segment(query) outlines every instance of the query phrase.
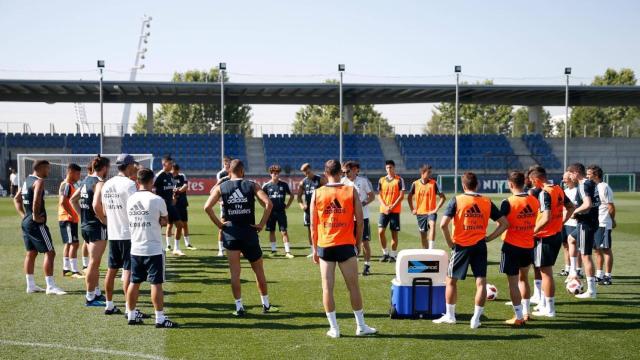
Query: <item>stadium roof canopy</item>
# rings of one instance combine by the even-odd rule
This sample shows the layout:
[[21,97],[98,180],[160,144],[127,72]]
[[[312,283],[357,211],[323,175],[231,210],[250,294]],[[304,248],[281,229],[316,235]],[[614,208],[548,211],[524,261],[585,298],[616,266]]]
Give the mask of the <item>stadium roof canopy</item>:
[[[189,83],[130,81],[103,81],[104,103],[180,103],[185,104],[220,103],[220,83]],[[226,104],[338,104],[339,89],[337,84],[313,83],[224,83]],[[81,102],[86,103],[99,102],[99,83],[95,81],[16,80],[0,79],[0,101],[23,102]],[[396,104],[450,102],[455,100],[455,85],[350,84],[343,84],[343,104]],[[515,85],[466,85],[460,85],[460,103],[521,105],[563,106],[565,102],[565,86]],[[640,106],[640,86],[580,86],[569,87],[569,105],[574,106]]]

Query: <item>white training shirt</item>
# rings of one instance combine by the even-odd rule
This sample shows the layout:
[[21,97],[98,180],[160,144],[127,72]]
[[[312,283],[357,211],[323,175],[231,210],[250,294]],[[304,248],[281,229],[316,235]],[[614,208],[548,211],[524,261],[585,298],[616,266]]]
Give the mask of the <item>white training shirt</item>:
[[10,181],[11,185],[15,186],[19,186],[19,181],[18,177],[16,173],[12,173],[10,176]]
[[116,175],[104,183],[102,191],[102,202],[106,213],[107,221],[107,231],[109,240],[130,240],[131,236],[128,219],[127,208],[127,201],[130,196],[136,192],[136,183],[127,177],[120,175]]
[[[567,188],[564,189],[565,196],[577,207],[578,206],[577,201],[576,201],[578,188],[576,187],[575,187],[571,189]],[[574,218],[570,218],[565,222],[565,224],[563,225],[576,227],[577,225],[577,220]]]
[[373,192],[372,186],[369,180],[365,177],[357,176],[354,181],[352,181],[346,177],[341,178],[341,183],[355,187],[357,191],[360,202],[361,202],[363,210],[363,219],[368,219],[369,215],[368,206],[363,204],[367,199],[369,193]]
[[600,200],[598,221],[599,219],[599,227],[605,227],[607,230],[612,229],[613,222],[608,210],[608,204],[614,204],[613,193],[611,188],[606,182],[601,182],[596,185],[596,191],[598,192]]
[[163,254],[163,247],[162,232],[160,222],[160,217],[168,215],[166,204],[162,198],[149,191],[139,191],[129,197],[127,204],[128,218],[131,234],[131,255],[142,256],[151,256]]

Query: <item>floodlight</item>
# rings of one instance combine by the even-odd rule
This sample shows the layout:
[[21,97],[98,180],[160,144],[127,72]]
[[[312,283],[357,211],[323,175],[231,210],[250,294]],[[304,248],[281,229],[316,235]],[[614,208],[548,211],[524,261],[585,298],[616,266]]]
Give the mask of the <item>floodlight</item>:
[[338,67],[338,71],[345,71],[345,65],[343,64],[339,64]]
[[455,73],[460,73],[461,71],[461,65],[456,65],[454,68]]
[[564,75],[570,75],[572,70],[572,68],[570,67],[565,67],[564,73],[566,74]]
[[98,60],[97,63],[97,67],[100,68],[104,68],[105,66],[105,61],[103,60]]

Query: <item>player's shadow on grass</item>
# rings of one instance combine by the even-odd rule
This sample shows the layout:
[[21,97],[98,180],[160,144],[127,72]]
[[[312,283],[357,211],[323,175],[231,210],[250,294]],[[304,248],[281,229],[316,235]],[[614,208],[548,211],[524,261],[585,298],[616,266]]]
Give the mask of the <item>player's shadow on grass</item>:
[[181,324],[181,328],[190,329],[207,329],[211,328],[216,329],[252,329],[275,330],[294,330],[317,329],[326,328],[326,324],[312,324],[300,325],[288,324],[280,322],[269,322],[267,316],[263,317],[265,321],[252,321],[258,319],[258,317],[248,316],[231,323],[227,322],[203,323],[187,323]]
[[544,338],[543,336],[534,334],[495,335],[481,334],[386,334],[382,333],[375,336],[375,338],[395,338],[406,339],[429,340],[441,340],[445,341],[450,340],[477,341],[502,340],[515,341],[538,339]]

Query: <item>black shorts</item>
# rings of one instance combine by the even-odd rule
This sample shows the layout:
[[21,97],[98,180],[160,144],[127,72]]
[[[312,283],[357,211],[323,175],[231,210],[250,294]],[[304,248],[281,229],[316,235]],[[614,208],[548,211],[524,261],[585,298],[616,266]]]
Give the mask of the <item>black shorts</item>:
[[165,282],[165,255],[163,253],[158,255],[148,256],[131,255],[131,282],[137,284],[147,281],[151,284],[161,284]]
[[96,226],[82,227],[82,236],[85,242],[90,243],[102,240],[107,240],[108,236],[107,231],[107,227],[102,225],[98,225]]
[[51,235],[49,229],[45,223],[36,223],[30,217],[22,221],[22,227],[24,244],[27,251],[36,251],[39,253],[44,253],[54,251],[54,248]]
[[504,273],[508,276],[514,276],[519,274],[519,269],[522,268],[529,267],[533,262],[533,248],[523,248],[505,242],[502,246],[502,250],[500,266],[500,272]]
[[576,227],[574,226],[568,225],[564,225],[562,231],[562,237],[563,243],[567,243],[568,241],[568,237],[575,231]]
[[387,214],[381,213],[379,217],[378,226],[378,228],[382,228],[386,229],[388,225],[390,229],[392,231],[400,231],[400,214],[398,213],[391,213]]
[[585,255],[591,255],[594,246],[594,242],[595,234],[597,227],[586,223],[578,223],[578,225],[574,231],[572,235],[577,241],[578,247],[580,254]]
[[612,241],[611,234],[612,230],[604,227],[598,227],[595,233],[594,240],[594,249],[600,250],[603,249],[611,249]]
[[59,224],[61,236],[63,244],[69,244],[74,243],[79,241],[78,234],[78,223],[74,223],[69,221],[60,221]]
[[265,231],[276,231],[276,222],[280,232],[286,232],[287,230],[288,224],[286,212],[284,211],[273,211],[270,215],[265,227]]
[[429,215],[419,215],[415,216],[417,217],[418,230],[423,233],[428,231],[429,229],[429,221],[433,221],[435,222],[437,218],[437,214],[431,214]]
[[304,226],[310,227],[310,213],[309,211],[305,211],[304,214],[303,222]]
[[561,234],[560,232],[556,234],[548,237],[540,238],[535,238],[534,255],[534,266],[539,268],[542,267],[547,267],[554,266],[559,253],[562,246],[562,241]]
[[223,245],[225,249],[233,251],[240,251],[247,260],[252,263],[262,258],[262,253],[257,232],[251,228],[247,228],[247,224],[242,227],[235,227],[233,225],[223,227],[222,231]]
[[353,257],[355,257],[357,253],[354,245],[336,245],[338,246],[326,247],[317,247],[317,251],[319,258],[325,261],[330,262],[338,262],[340,263],[348,260]]
[[471,267],[474,277],[486,277],[488,261],[487,258],[487,246],[485,240],[482,240],[474,245],[468,246],[464,246],[454,245],[449,263],[447,276],[454,279],[465,280],[469,264]]
[[178,211],[175,205],[170,204],[166,204],[167,208],[168,218],[168,222],[172,224],[176,222],[176,221],[180,221]]
[[177,220],[184,222],[188,222],[188,207],[184,206],[176,206]]
[[109,240],[109,249],[108,268],[112,269],[116,269],[131,270],[131,256],[130,252],[131,248],[131,240]]
[[[370,227],[369,220],[370,219],[367,218],[363,219],[363,230],[362,241],[370,241]],[[356,236],[357,226],[355,225],[357,225],[356,221],[354,221],[354,236]]]

